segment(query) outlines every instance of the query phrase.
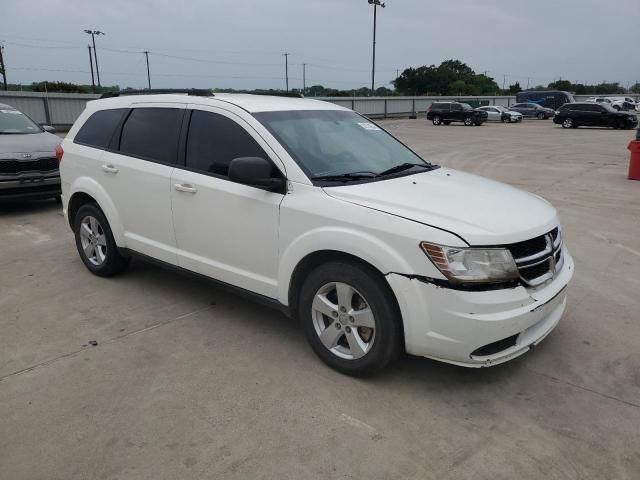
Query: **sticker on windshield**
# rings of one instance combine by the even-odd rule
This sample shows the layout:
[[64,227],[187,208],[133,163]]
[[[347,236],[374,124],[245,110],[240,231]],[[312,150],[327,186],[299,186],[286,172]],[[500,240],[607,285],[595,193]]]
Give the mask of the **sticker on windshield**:
[[368,122],[361,122],[363,123],[358,123],[363,129],[368,130],[375,131],[379,131],[380,129],[379,127],[372,123]]

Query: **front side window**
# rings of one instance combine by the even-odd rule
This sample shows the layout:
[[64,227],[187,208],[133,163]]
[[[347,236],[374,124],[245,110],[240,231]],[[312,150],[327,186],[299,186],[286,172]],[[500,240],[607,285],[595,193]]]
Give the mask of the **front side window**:
[[39,126],[28,117],[18,110],[5,108],[0,107],[0,134],[25,134],[40,133],[44,130]]
[[388,174],[387,170],[396,172],[407,168],[406,172],[417,173],[433,167],[418,156],[388,133],[358,114],[350,111],[324,110],[311,110],[307,111],[284,111],[255,113],[254,115],[277,139],[311,179],[330,176],[350,175],[355,179],[357,174],[370,178],[378,178]]
[[74,139],[74,143],[77,143],[102,149],[107,148],[114,132],[127,110],[128,109],[117,109],[101,110],[92,114],[79,130]]
[[135,156],[154,161],[172,164],[176,163],[179,133],[180,126],[184,110],[175,108],[135,108],[130,114],[123,126],[120,141],[119,150],[122,154]]
[[229,165],[233,159],[241,157],[259,157],[269,159],[264,151],[247,131],[236,122],[222,115],[204,111],[194,110],[191,117],[187,141],[186,166],[194,170],[227,177]]
[[462,111],[463,108],[461,104],[457,104],[453,103],[451,105],[451,111],[453,112],[457,112]]

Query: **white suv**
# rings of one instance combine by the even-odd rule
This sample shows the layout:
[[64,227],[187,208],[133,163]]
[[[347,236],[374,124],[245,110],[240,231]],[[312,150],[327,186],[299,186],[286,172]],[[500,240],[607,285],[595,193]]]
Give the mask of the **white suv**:
[[75,233],[77,249],[86,267],[95,275],[110,276],[122,271],[135,254],[208,277],[271,303],[299,320],[312,348],[329,365],[347,374],[364,374],[383,368],[402,351],[468,367],[490,366],[517,357],[542,340],[557,324],[566,306],[566,288],[575,266],[563,242],[556,210],[542,198],[484,178],[430,164],[377,125],[348,109],[315,100],[235,94],[190,94],[122,96],[90,102],[64,140],[61,167],[64,212]]

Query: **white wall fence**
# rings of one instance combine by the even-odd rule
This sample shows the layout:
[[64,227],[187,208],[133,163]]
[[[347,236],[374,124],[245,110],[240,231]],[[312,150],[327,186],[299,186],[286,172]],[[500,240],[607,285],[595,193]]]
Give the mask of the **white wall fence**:
[[[472,102],[478,102],[484,105],[501,105],[507,107],[516,102],[516,96],[424,96],[420,97],[317,97],[317,99],[331,102],[354,110],[361,114],[376,118],[401,117],[424,114],[432,103],[436,101],[449,101],[458,100]],[[38,92],[0,91],[0,104],[7,104],[24,112],[39,123],[53,125],[59,127],[69,127],[85,108],[86,102],[97,98],[101,95],[92,94],[45,93]],[[590,95],[579,95],[575,97],[577,101],[586,100]],[[636,100],[640,100],[640,95],[628,95]]]

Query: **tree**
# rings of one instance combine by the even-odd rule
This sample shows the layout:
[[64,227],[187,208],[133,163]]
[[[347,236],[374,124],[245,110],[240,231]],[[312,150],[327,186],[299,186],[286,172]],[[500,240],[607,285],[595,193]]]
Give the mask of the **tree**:
[[636,83],[630,87],[630,92],[633,93],[640,94],[640,82],[638,82]]
[[500,89],[494,79],[483,74],[476,74],[469,66],[458,60],[448,60],[443,62],[438,66],[433,65],[406,68],[396,80],[392,82],[397,91],[404,95],[426,95],[430,94],[445,95],[486,95],[495,93]]
[[557,80],[559,81],[552,82],[548,84],[548,88],[554,90],[569,91],[573,91],[573,85],[570,81],[566,80]]
[[518,81],[516,83],[509,86],[508,91],[509,94],[516,94],[521,91],[522,91],[522,89]]

